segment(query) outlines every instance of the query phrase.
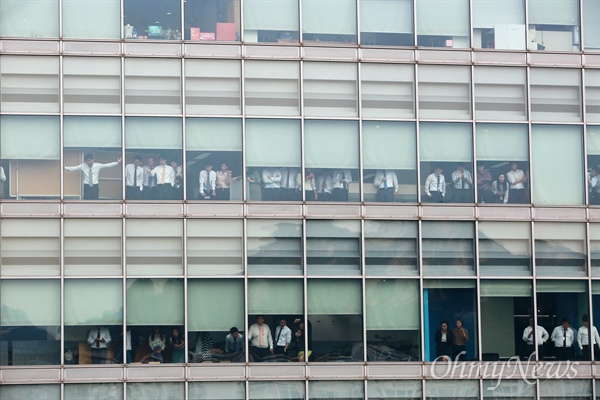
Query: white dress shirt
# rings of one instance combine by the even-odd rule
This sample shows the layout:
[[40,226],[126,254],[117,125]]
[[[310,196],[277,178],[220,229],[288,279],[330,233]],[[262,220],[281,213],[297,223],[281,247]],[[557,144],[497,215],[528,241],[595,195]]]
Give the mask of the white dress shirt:
[[[247,336],[251,343],[251,346],[261,348],[268,348],[273,349],[273,341],[270,329],[268,325],[266,324],[259,325],[256,323],[249,327],[249,331]],[[262,328],[262,345],[261,342],[261,326]]]
[[526,176],[522,170],[517,169],[516,171],[510,170],[506,175],[506,177],[510,185],[510,189],[525,189],[524,183],[522,181],[518,183],[515,184],[516,181],[522,179]]
[[[291,330],[287,325],[283,327],[283,330],[280,325],[276,328],[275,336],[275,340],[277,340],[276,345],[277,346],[281,346],[283,347],[290,344],[292,339],[292,334]],[[281,330],[281,335],[280,333]]]
[[[579,328],[577,335],[577,341],[580,349],[583,349],[583,345],[590,345],[589,338],[590,336],[589,331],[591,330],[584,326]],[[597,327],[591,326],[592,335],[591,333],[592,339],[592,346],[596,344],[600,343],[600,337],[596,328]]]
[[439,185],[438,180],[436,175],[433,173],[427,177],[425,184],[425,192],[428,196],[432,191],[442,192],[442,196],[445,196],[446,188],[445,178],[443,174],[439,174]]
[[[394,170],[377,170],[374,180],[374,185],[379,189],[381,189],[394,188],[395,193],[398,189],[398,180],[396,174]],[[383,177],[387,179],[386,181],[382,181]]]
[[156,179],[157,178],[152,175],[152,171],[154,167],[146,166],[144,166],[143,169],[144,173],[143,186],[151,187],[151,188],[156,186]]
[[[97,328],[90,329],[87,340],[88,344],[90,344],[92,348],[103,349],[107,349],[107,344],[111,342],[111,337],[110,332],[108,328],[101,327]],[[100,339],[104,339],[104,341],[101,341],[96,344],[96,340],[99,336]]]
[[[130,186],[133,187],[135,182],[135,186],[139,187],[141,191],[143,189],[144,175],[144,171],[143,167],[139,166],[137,167],[133,164],[128,164],[125,169],[126,173],[126,186]],[[135,175],[138,177],[134,180]]]
[[279,168],[265,168],[262,173],[262,177],[263,183],[265,188],[280,188],[281,186],[282,174]]
[[91,178],[90,175],[90,167],[87,163],[83,163],[77,166],[69,167],[65,167],[65,170],[71,171],[75,171],[80,170],[83,174],[83,180],[84,184],[91,185],[97,185],[99,180],[99,174],[102,169],[109,168],[113,167],[118,165],[118,162],[106,163],[108,164],[94,163],[91,167]]
[[597,192],[600,190],[600,185],[599,187],[600,180],[599,175],[593,176],[589,173],[588,172],[589,187],[589,191],[590,193]]
[[[171,166],[167,165],[164,166],[160,165],[151,170],[151,175],[156,176],[156,180],[157,184],[169,184],[174,186],[175,180],[175,171]],[[163,178],[163,170],[164,172],[164,181]]]
[[[548,332],[541,326],[537,326],[536,331],[537,341],[537,345],[539,346],[546,342],[549,338]],[[533,329],[533,327],[529,326],[524,329],[522,339],[529,345],[534,345],[534,335],[529,336]]]
[[551,339],[554,343],[555,347],[571,347],[575,338],[574,337],[574,333],[573,329],[569,327],[566,331],[566,336],[565,334],[563,326],[559,325],[552,331]]
[[[346,189],[348,184],[348,183],[352,182],[351,170],[335,170],[333,174],[333,189],[337,188]],[[346,180],[343,183],[342,180]]]
[[199,178],[199,182],[200,186],[199,189],[200,193],[204,193],[211,192],[215,191],[216,185],[216,172],[212,170],[209,172],[205,169],[200,172]]
[[[318,193],[327,193],[331,194],[333,187],[333,180],[331,175],[320,175],[317,179],[317,189]],[[325,183],[325,187],[323,187],[324,185]]]
[[3,168],[3,167],[0,166],[0,182],[5,182],[7,178],[6,177],[5,172]]
[[284,168],[281,172],[282,177],[281,180],[281,188],[292,189],[298,189],[299,187],[298,176],[301,172],[295,168]]

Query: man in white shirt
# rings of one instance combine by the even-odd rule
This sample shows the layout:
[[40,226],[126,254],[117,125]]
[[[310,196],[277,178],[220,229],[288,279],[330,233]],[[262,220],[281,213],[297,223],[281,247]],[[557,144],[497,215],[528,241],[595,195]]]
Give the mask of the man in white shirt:
[[446,188],[445,178],[442,174],[442,170],[439,166],[434,168],[434,172],[427,177],[425,184],[425,193],[428,198],[430,202],[437,203],[443,203],[445,198]]
[[398,191],[398,180],[396,174],[394,170],[377,170],[374,180],[373,184],[378,189],[376,197],[377,202],[393,202],[395,193]]
[[471,172],[465,169],[464,164],[459,164],[457,169],[451,174],[453,185],[452,198],[454,203],[473,203],[473,198],[472,194],[473,192],[473,178]]
[[317,176],[317,181],[318,201],[331,201],[332,199],[333,183],[333,179],[330,171],[326,170],[323,170],[320,175]]
[[5,173],[5,172],[2,166],[0,166],[0,199],[4,198],[4,181],[5,183],[7,179]]
[[[591,352],[593,348],[594,350],[595,361],[599,359],[600,353],[598,350],[598,344],[600,344],[600,337],[596,328],[597,327],[592,326],[590,327],[588,315],[583,315],[582,320],[583,326],[579,328],[577,335],[577,342],[583,356],[583,359],[587,361],[591,361]],[[589,341],[591,336],[591,342]]]
[[154,157],[149,157],[147,165],[143,167],[144,172],[143,187],[143,200],[156,200],[156,177],[152,175],[152,172],[155,167],[155,161]]
[[600,177],[598,173],[600,167],[595,167],[591,167],[587,177],[588,183],[589,205],[600,205]]
[[285,355],[291,342],[292,338],[292,332],[290,328],[286,326],[286,321],[283,317],[280,321],[280,325],[276,328],[275,335],[275,354],[281,354]]
[[152,176],[156,176],[156,200],[169,200],[173,197],[172,193],[175,182],[175,172],[173,168],[169,165],[167,165],[167,159],[165,155],[161,155],[159,159],[160,165],[154,168],[151,172]]
[[102,169],[114,167],[121,163],[121,159],[120,156],[116,162],[104,164],[94,162],[94,157],[91,153],[84,156],[85,162],[79,165],[70,167],[65,166],[65,170],[70,171],[81,171],[83,176],[84,192],[83,200],[97,200],[99,197],[99,188],[98,184],[99,180],[99,174]]
[[126,186],[126,200],[141,200],[142,196],[144,176],[144,170],[141,166],[142,159],[140,155],[135,155],[133,163],[127,164],[125,168]]
[[274,352],[273,347],[273,340],[269,326],[265,324],[263,315],[256,316],[256,323],[250,326],[247,337],[251,345],[251,354],[259,359],[254,361],[259,361]]
[[555,355],[558,360],[572,360],[574,355],[573,350],[573,344],[575,337],[574,331],[570,326],[568,319],[564,318],[561,325],[557,326],[553,331],[551,335],[551,339],[554,343],[555,349]]
[[506,175],[509,185],[510,195],[508,201],[509,204],[525,204],[527,195],[526,192],[525,183],[527,180],[526,174],[522,170],[518,169],[518,163],[514,160],[511,164],[511,169]]
[[301,179],[297,179],[300,174],[300,170],[296,168],[283,168],[281,172],[282,172],[281,186],[281,200],[294,201],[302,201],[301,183]]
[[529,326],[525,328],[522,338],[525,343],[526,341],[526,353],[525,355],[528,359],[534,353],[535,349],[535,344],[534,340],[537,340],[538,360],[541,360],[543,356],[542,351],[544,343],[549,339],[549,335],[547,331],[543,327],[538,325],[535,329],[535,338],[534,335],[534,323],[533,318],[529,318]]
[[201,171],[199,175],[199,185],[200,200],[214,200],[216,197],[216,172],[212,170],[212,164],[208,163],[205,166],[204,170]]
[[107,328],[99,326],[94,327],[96,328],[90,330],[88,336],[87,341],[91,348],[91,356],[93,364],[104,364],[108,361],[106,360],[107,354],[107,346],[111,341],[111,337],[110,332]]
[[264,169],[262,173],[262,178],[264,187],[263,194],[263,201],[277,201],[281,200],[281,188],[282,174],[280,169],[278,168],[269,167]]
[[350,170],[335,170],[332,177],[333,182],[332,201],[348,202],[348,184],[352,182],[352,176]]

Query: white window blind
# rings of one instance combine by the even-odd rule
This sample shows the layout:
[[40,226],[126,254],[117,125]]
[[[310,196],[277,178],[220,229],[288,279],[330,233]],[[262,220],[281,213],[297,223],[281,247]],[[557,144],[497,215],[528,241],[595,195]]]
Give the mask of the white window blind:
[[[585,70],[585,81],[586,119],[587,123],[600,123],[600,69],[591,69],[589,68]],[[598,129],[598,126],[587,125],[594,129]]]
[[299,115],[300,105],[300,84],[299,80],[300,70],[300,63],[292,61],[253,61],[249,60],[244,63],[245,73],[245,102],[246,114],[251,115]]
[[303,281],[300,279],[253,279],[248,281],[248,315],[264,314],[287,315],[292,314],[303,315]]
[[70,275],[120,275],[122,270],[122,247],[122,221],[115,219],[98,219],[94,220],[76,219],[67,219],[64,224],[64,233],[65,237],[64,248],[64,254],[65,274]]
[[420,149],[421,161],[438,162],[471,162],[472,146],[471,129],[471,125],[459,123],[421,123],[420,128]]
[[420,82],[418,104],[421,118],[442,119],[465,119],[471,116],[471,90],[470,86],[471,78],[471,73],[469,67],[457,66],[433,65],[420,65],[418,69],[419,83]]
[[246,162],[248,166],[301,167],[301,146],[300,121],[294,120],[265,120],[261,119],[257,120],[253,119],[246,122]]
[[587,293],[587,281],[565,280],[537,280],[536,285],[536,289],[537,293]]
[[364,117],[381,118],[413,118],[415,113],[414,66],[410,65],[388,64],[364,63],[361,66],[361,76],[362,88],[361,98]]
[[417,0],[416,5],[417,23],[418,35],[467,36],[469,36],[469,0]]
[[532,297],[532,281],[508,280],[481,280],[480,295],[482,297]]
[[183,266],[183,225],[182,220],[148,219],[128,219],[126,225],[126,258],[127,274],[132,275],[162,275],[181,274]]
[[391,169],[416,170],[416,132],[414,123],[375,121],[363,121],[363,169]]
[[58,37],[59,33],[59,0],[2,0],[0,3],[0,37],[31,37],[35,38],[44,37]]
[[246,400],[246,395],[245,382],[211,381],[213,382],[190,382],[188,385],[188,391],[189,399],[199,399],[222,400]]
[[600,155],[600,126],[587,125],[587,129],[586,133],[587,139],[586,143],[587,145],[587,155]]
[[183,284],[182,280],[172,279],[130,279],[127,283],[127,325],[184,325],[184,313]]
[[244,285],[242,280],[236,279],[221,279],[217,280],[207,279],[203,280],[195,279],[188,280],[188,330],[193,331],[228,331],[231,327],[236,326],[243,330],[244,322]]
[[233,219],[229,220],[215,219],[190,219],[187,226],[188,244],[187,248],[188,256],[188,275],[227,275],[243,273],[243,252],[242,233],[243,227],[242,220]]
[[361,32],[390,33],[412,33],[413,17],[412,8],[413,0],[360,0],[360,22]]
[[422,225],[422,237],[425,239],[444,239],[455,238],[474,239],[474,225],[469,222],[425,221]]
[[304,95],[305,115],[312,116],[333,117],[356,116],[358,107],[357,96],[357,65],[352,63],[313,62],[304,62]]
[[570,25],[577,26],[579,19],[579,0],[529,0],[529,24],[554,25]]
[[352,279],[309,279],[307,288],[308,292],[308,314],[360,315],[362,311],[361,281]]
[[50,116],[9,116],[5,115],[0,118],[0,158],[5,159],[56,160],[60,159],[60,126],[58,117]]
[[182,120],[178,118],[148,117],[127,117],[125,123],[125,143],[127,149],[182,149]]
[[242,121],[239,119],[198,118],[186,118],[186,150],[191,151],[242,151]]
[[186,59],[185,64],[186,85],[185,83],[186,111],[189,114],[239,115],[241,111],[241,62],[237,60],[210,60]]
[[71,38],[99,38],[116,39],[120,37],[120,0],[63,0],[63,36]]
[[524,0],[473,0],[473,28],[493,28],[499,25],[525,25],[525,4]]
[[531,117],[533,121],[555,121],[578,122],[582,120],[582,111],[581,74],[579,70],[571,69],[547,68],[531,68],[530,76]]
[[79,325],[89,326],[96,325],[121,325],[123,320],[123,306],[122,281],[114,279],[69,279],[65,281],[65,324],[70,326]]
[[121,148],[121,117],[64,116],[64,147],[87,148]]
[[60,325],[60,280],[3,280],[0,284],[0,326],[55,326]]
[[244,0],[244,30],[263,30],[286,31],[299,31],[299,9],[298,0]]
[[182,113],[181,104],[181,60],[177,59],[141,58],[126,58],[125,63],[125,109],[127,113],[154,114],[178,114]]
[[527,100],[526,77],[526,69],[518,67],[497,67],[479,66],[475,68],[475,92],[474,97],[476,118],[480,120],[503,120],[514,121],[525,120],[527,116]]
[[121,114],[121,66],[120,59],[115,57],[68,57],[63,60],[64,110],[66,112],[99,114],[104,113]]
[[597,51],[600,50],[600,2],[596,0],[583,0],[583,22],[584,44],[584,49]]
[[317,0],[302,0],[303,33],[326,34],[345,34],[352,35],[356,34],[356,0],[331,0],[327,1]]
[[[370,279],[366,281],[366,322],[367,330],[420,330],[419,293],[419,280],[398,280],[390,279],[378,280]],[[401,314],[393,310],[402,310]]]
[[[311,120],[305,122],[305,164],[307,168],[335,168],[339,169],[344,168],[354,169],[359,167],[358,154],[359,141],[358,138],[358,127],[356,121],[341,121]],[[330,150],[335,148],[335,152]]]
[[529,157],[528,152],[528,129],[527,125],[504,124],[476,124],[476,140],[477,146],[476,159],[479,161],[498,160],[511,161],[527,161]]

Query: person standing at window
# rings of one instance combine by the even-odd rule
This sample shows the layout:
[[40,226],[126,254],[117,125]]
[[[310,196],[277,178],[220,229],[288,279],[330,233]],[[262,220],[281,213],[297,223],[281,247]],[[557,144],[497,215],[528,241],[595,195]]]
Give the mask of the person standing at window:
[[0,199],[3,199],[4,197],[4,183],[5,183],[7,179],[5,173],[5,172],[2,166],[0,166]]
[[205,169],[200,172],[199,177],[199,185],[200,200],[210,200],[216,198],[216,175],[215,171],[212,171],[212,164],[206,162]]
[[453,336],[452,359],[456,361],[465,361],[467,349],[466,348],[466,344],[469,340],[468,330],[464,327],[462,322],[459,318],[456,321],[456,328],[452,332]]
[[298,179],[300,172],[297,168],[282,168],[281,193],[281,200],[294,201],[301,201],[301,180]]
[[434,339],[436,344],[436,359],[443,361],[450,361],[453,353],[453,332],[448,329],[448,321],[442,321],[440,329],[436,331]]
[[281,354],[286,355],[289,347],[292,340],[292,333],[290,328],[286,325],[287,323],[286,319],[282,318],[280,321],[280,325],[276,328],[275,335],[275,345],[274,350],[275,354]]
[[472,192],[473,180],[470,171],[466,170],[463,164],[459,164],[457,169],[452,174],[453,190],[452,194],[453,202],[458,203],[472,203]]
[[183,199],[183,177],[182,166],[175,160],[171,160],[171,166],[173,169],[175,174],[175,178],[172,193],[172,200],[179,200]]
[[394,170],[378,170],[376,173],[373,184],[378,189],[376,199],[379,202],[393,202],[395,193],[398,191],[398,180],[396,174]]
[[340,202],[347,202],[349,193],[348,186],[352,181],[352,176],[350,170],[335,170],[332,177],[333,183],[332,200]]
[[166,343],[165,336],[161,334],[160,327],[156,325],[153,329],[153,333],[149,337],[149,346],[152,352],[150,356],[153,359],[160,362],[164,362],[163,354],[162,354],[166,347]]
[[216,189],[216,200],[230,200],[230,195],[231,181],[234,181],[238,179],[237,177],[232,177],[232,172],[228,168],[226,161],[221,164],[221,170],[216,173],[216,183],[215,181]]
[[509,197],[509,185],[505,178],[505,174],[500,174],[497,180],[492,183],[492,187],[491,189],[493,197],[494,203],[507,204]]
[[318,199],[321,201],[332,201],[333,179],[331,173],[327,170],[323,170],[322,174],[317,177]]
[[591,361],[591,353],[593,350],[595,360],[598,360],[600,353],[598,346],[600,342],[600,337],[597,330],[595,326],[590,326],[589,319],[588,315],[583,315],[582,320],[583,326],[580,327],[577,333],[577,342],[583,356],[583,359],[587,361]]
[[91,358],[93,364],[103,364],[107,363],[107,346],[111,341],[111,337],[109,329],[101,326],[96,326],[95,329],[91,329],[88,335],[87,341],[91,348]]
[[429,199],[430,202],[435,203],[443,203],[445,197],[446,191],[446,187],[445,178],[440,167],[435,167],[434,172],[427,177],[425,184],[425,193]]
[[486,170],[484,165],[478,165],[477,176],[477,202],[481,204],[491,202],[492,196],[491,188],[492,180],[490,172]]
[[225,337],[225,353],[236,353],[244,351],[244,339],[243,335],[239,333],[238,327],[232,327],[229,334]]
[[522,170],[518,169],[518,163],[514,160],[511,164],[511,170],[505,175],[510,185],[510,192],[509,204],[524,204],[527,196],[526,197],[525,183],[527,180],[526,174]]
[[529,326],[525,328],[522,337],[523,340],[526,344],[526,351],[525,355],[528,359],[534,353],[535,349],[534,339],[537,340],[538,360],[542,360],[543,354],[542,350],[543,348],[543,344],[549,339],[549,335],[547,331],[541,326],[538,325],[534,330],[534,323],[533,318],[529,318]]
[[600,205],[600,177],[598,174],[599,167],[591,167],[587,177],[588,184],[589,202],[590,205]]
[[251,325],[248,331],[248,339],[251,343],[251,354],[259,359],[257,361],[262,360],[270,354],[274,354],[272,335],[269,326],[265,323],[263,314],[256,317],[256,324]]
[[555,351],[555,355],[558,360],[563,361],[568,360],[572,360],[574,355],[573,350],[573,343],[575,338],[573,329],[570,326],[569,322],[567,318],[563,318],[562,324],[556,327],[553,331],[551,335],[551,339],[554,343]]
[[84,193],[83,200],[97,200],[99,197],[99,174],[102,169],[115,167],[122,162],[120,156],[116,162],[104,164],[95,162],[93,154],[88,154],[84,156],[85,162],[79,165],[70,167],[64,166],[65,170],[70,171],[81,171],[83,175]]
[[172,199],[173,195],[172,193],[175,182],[175,172],[171,166],[167,164],[167,160],[166,156],[162,155],[159,159],[160,165],[156,167],[152,170],[151,174],[156,177],[157,184],[156,185],[156,200],[168,200]]
[[277,201],[281,200],[281,186],[282,174],[280,169],[278,168],[269,167],[264,169],[262,173],[262,179],[264,187],[263,194],[263,200],[268,201]]
[[126,200],[141,200],[143,191],[144,170],[141,166],[142,159],[140,155],[135,155],[133,163],[126,165],[125,171],[126,181]]
[[143,187],[142,196],[144,200],[156,200],[156,176],[152,175],[152,171],[155,167],[155,161],[154,157],[148,157],[147,165],[143,167],[144,173]]
[[171,363],[185,363],[185,341],[177,328],[174,328],[171,335],[169,339],[171,346],[173,347],[171,357]]
[[261,176],[260,172],[254,168],[247,176],[247,183],[248,181],[247,192],[248,200],[253,201],[258,201],[262,200]]
[[312,170],[308,169],[305,173],[305,179],[304,183],[305,193],[305,197],[306,201],[316,201],[318,198],[316,179],[314,174]]

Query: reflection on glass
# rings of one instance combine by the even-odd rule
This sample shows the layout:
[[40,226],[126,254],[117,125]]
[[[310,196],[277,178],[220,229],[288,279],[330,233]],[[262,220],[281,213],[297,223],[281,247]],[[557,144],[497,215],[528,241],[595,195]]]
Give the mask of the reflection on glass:
[[569,380],[564,380],[540,380],[539,392],[541,400],[549,400],[557,398],[574,399],[579,399],[592,398],[592,381],[579,379]]
[[414,275],[418,274],[417,248],[417,224],[413,222],[380,221],[366,220],[364,225],[365,245],[365,262],[366,274],[370,276],[405,275]]
[[170,382],[166,383],[162,382],[146,382],[142,383],[128,383],[126,389],[126,398],[130,400],[178,400],[185,397],[185,388],[183,382]]
[[248,220],[247,227],[248,245],[248,273],[252,275],[298,275],[302,273],[302,246],[301,242],[302,230],[302,221]]
[[250,382],[249,387],[249,399],[254,400],[272,399],[291,400],[298,400],[305,399],[305,386],[304,382],[269,381],[267,382]]
[[250,43],[260,42],[295,43],[299,42],[299,29],[298,0],[279,0],[275,2],[270,0],[244,0],[244,42],[252,42]]
[[364,398],[364,386],[362,381],[311,381],[309,384],[309,399],[344,399],[351,400]]
[[389,381],[374,381],[370,380],[367,384],[368,399],[382,400],[387,399],[408,399],[415,400],[422,399],[422,382],[415,380]]
[[221,382],[215,381],[213,382],[190,382],[188,385],[188,400],[220,400],[224,397],[230,400],[245,400],[246,397],[245,382]]
[[556,0],[552,2],[552,7],[548,7],[548,3],[544,0],[528,0],[529,10],[528,16],[529,20],[529,38],[528,49],[533,50],[564,51],[578,51],[580,46],[579,11],[579,0]]
[[240,36],[239,29],[240,19],[239,0],[184,0],[185,14],[185,30],[184,39],[194,41],[240,41]]
[[450,398],[451,399],[474,400],[479,399],[479,381],[464,380],[430,380],[426,382],[425,389],[426,399],[429,400],[446,399]]
[[495,380],[483,380],[483,398],[499,398],[510,399],[533,400],[536,398],[536,386],[528,384],[528,383],[522,380],[507,380],[503,379],[499,382]]
[[422,225],[423,267],[424,274],[429,275],[449,275],[453,276],[464,275],[475,275],[474,258],[474,227],[472,223],[464,222],[424,221]]
[[60,400],[61,396],[60,389],[61,389],[59,384],[50,385],[46,384],[44,385],[6,385],[0,386],[0,397],[4,400],[40,399],[55,400]]
[[417,28],[417,46],[429,47],[466,48],[470,48],[469,19],[469,4],[468,0],[454,0],[450,1],[442,0],[416,0]]
[[531,275],[531,229],[529,223],[511,222],[493,222],[483,221],[478,224],[479,236],[479,252],[480,274],[488,276],[527,276]]
[[64,387],[64,396],[65,400],[77,400],[85,398],[88,399],[96,398],[94,399],[116,400],[124,398],[124,391],[123,384],[119,382],[120,383],[96,383],[74,384],[66,384]]
[[150,40],[181,40],[181,9],[179,0],[154,0],[150,8],[145,0],[124,0],[123,6],[124,14],[123,18],[125,39]]
[[307,223],[306,233],[307,237],[307,270],[309,275],[357,275],[361,274],[360,227],[359,221],[345,221],[309,220]]

